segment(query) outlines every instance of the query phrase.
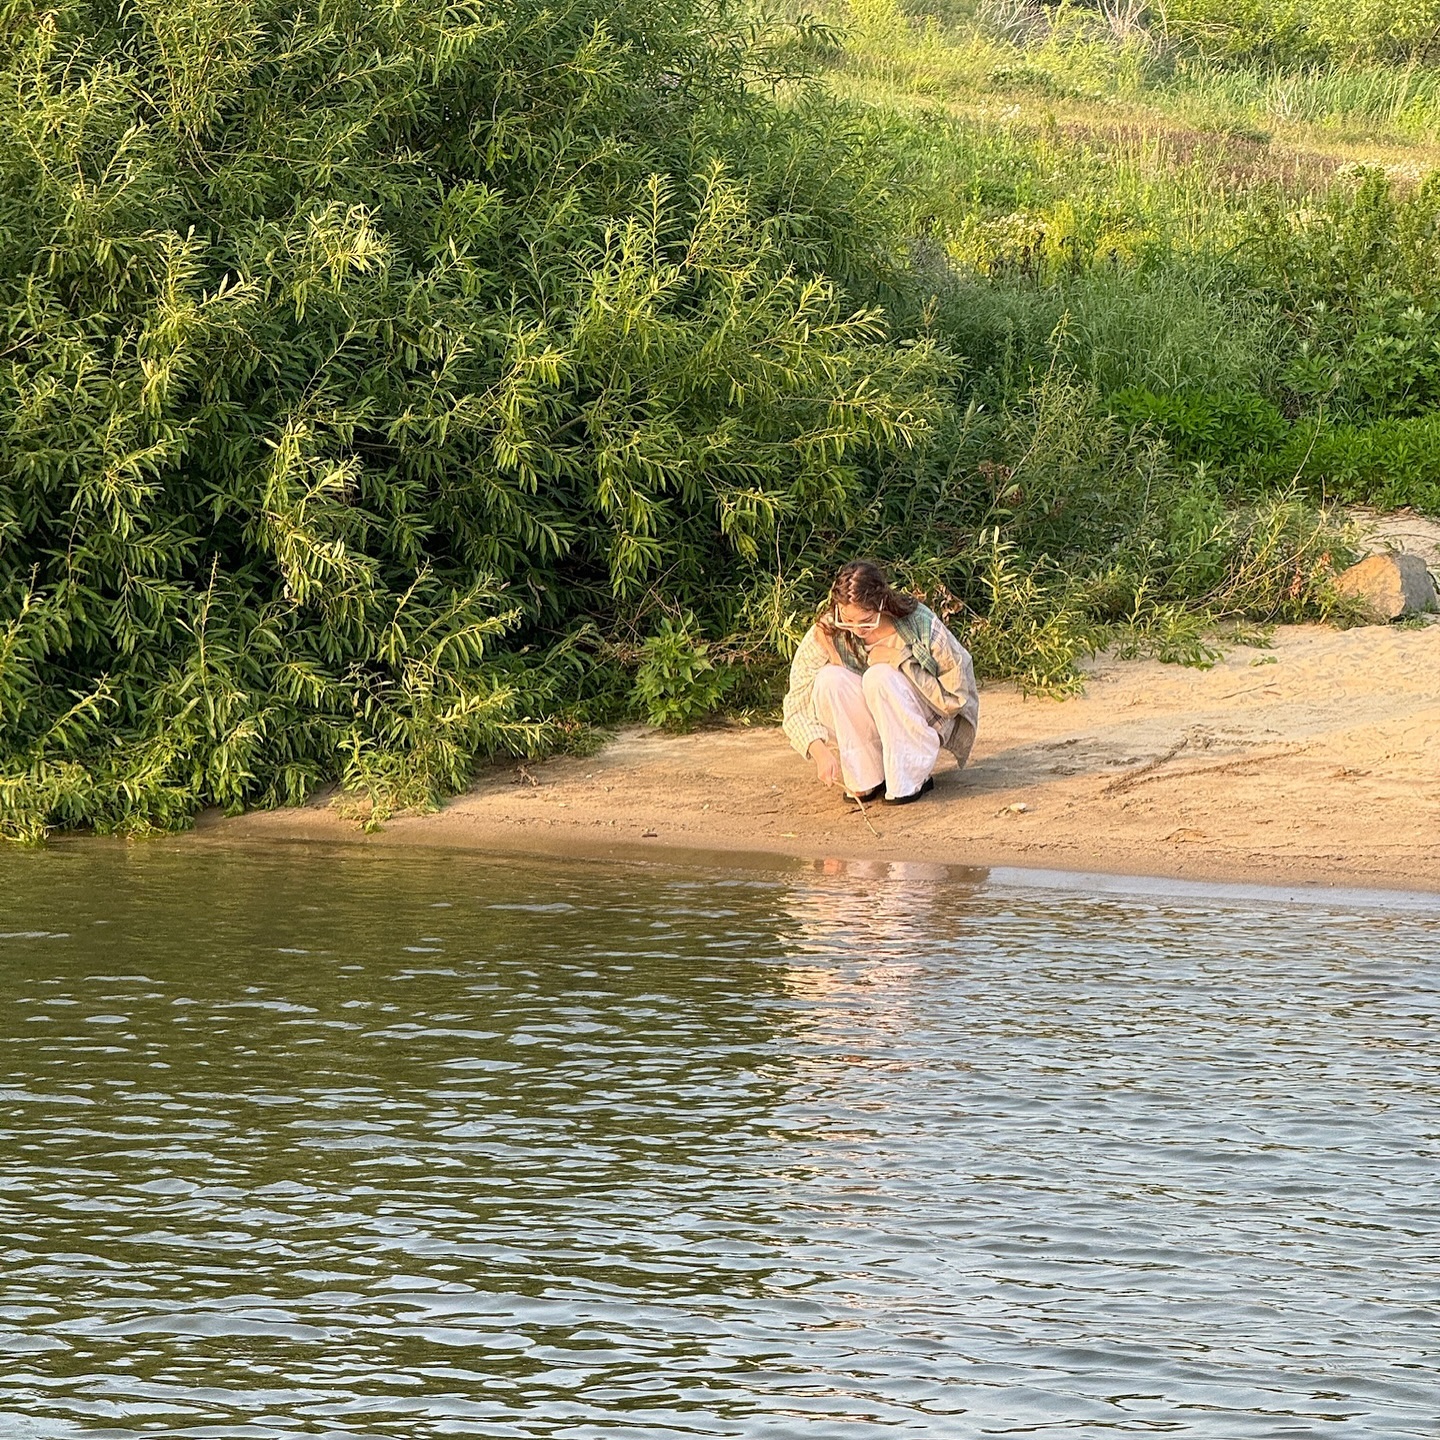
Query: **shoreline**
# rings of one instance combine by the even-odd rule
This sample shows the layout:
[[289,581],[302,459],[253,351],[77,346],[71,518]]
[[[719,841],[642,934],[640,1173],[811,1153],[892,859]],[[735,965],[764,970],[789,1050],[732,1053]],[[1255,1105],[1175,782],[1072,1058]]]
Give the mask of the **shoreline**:
[[864,816],[821,787],[774,727],[709,729],[679,736],[631,727],[594,755],[494,765],[466,792],[433,814],[398,817],[369,837],[322,798],[306,806],[228,818],[202,817],[197,839],[341,842],[379,849],[420,848],[714,864],[747,856],[804,862],[868,860],[1249,885],[1440,892],[1440,623],[1417,628],[1284,626],[1268,650],[1234,646],[1211,671],[1101,657],[1090,669],[1085,695],[1061,700],[1026,697],[1010,685],[986,687],[973,762],[961,773],[944,754],[933,795],[904,809],[872,805]]
[[[874,855],[800,854],[785,850],[703,848],[621,842],[598,844],[558,837],[549,844],[477,843],[406,836],[400,843],[386,845],[383,836],[281,831],[245,835],[221,834],[207,824],[198,841],[224,850],[236,846],[355,851],[377,855],[435,854],[452,858],[467,855],[504,862],[556,862],[694,870],[749,871],[776,874],[843,874],[861,879],[995,884],[1031,891],[1084,892],[1230,903],[1345,904],[1383,911],[1420,911],[1440,916],[1440,884],[1412,880],[1406,883],[1361,883],[1346,873],[1285,880],[1271,876],[1243,880],[1227,872],[1175,874],[1161,871],[1044,867],[1031,864]],[[164,837],[194,844],[194,835]]]
[[1185,864],[1105,863],[1105,857],[1077,858],[1073,864],[1045,863],[1024,849],[942,855],[928,847],[866,851],[842,846],[813,847],[668,843],[660,839],[611,841],[594,839],[577,830],[514,833],[511,829],[476,827],[438,832],[365,835],[353,826],[286,822],[240,829],[237,820],[208,820],[187,836],[167,837],[189,843],[285,845],[354,848],[371,852],[469,854],[508,860],[573,860],[585,863],[651,864],[684,868],[727,868],[786,870],[834,865],[848,870],[869,865],[900,868],[918,879],[927,873],[965,880],[1003,872],[1035,888],[1071,888],[1078,882],[1108,891],[1171,893],[1194,886],[1198,892],[1306,896],[1349,895],[1385,900],[1409,896],[1440,899],[1440,875],[1360,873],[1342,864],[1314,867],[1297,864],[1268,868],[1242,867],[1222,857],[1185,856]]

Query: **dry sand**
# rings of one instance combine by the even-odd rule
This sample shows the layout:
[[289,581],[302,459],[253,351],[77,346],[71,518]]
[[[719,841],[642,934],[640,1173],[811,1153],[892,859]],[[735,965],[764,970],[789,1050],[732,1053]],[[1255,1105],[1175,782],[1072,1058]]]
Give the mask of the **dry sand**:
[[[1270,650],[1235,647],[1212,671],[1102,659],[1092,667],[1084,696],[1062,700],[1027,698],[1008,685],[984,689],[978,745],[964,773],[944,754],[934,793],[910,807],[871,806],[865,817],[816,783],[811,765],[791,752],[777,728],[725,729],[675,736],[637,729],[622,732],[596,756],[499,767],[437,814],[397,819],[364,843],[382,846],[424,845],[535,853],[767,852],[794,856],[936,861],[1287,884],[1307,883],[1440,890],[1440,622],[1420,628],[1366,627],[1345,631],[1309,626],[1280,629]],[[308,807],[207,822],[202,830],[216,838],[361,839],[355,826],[322,801]]]

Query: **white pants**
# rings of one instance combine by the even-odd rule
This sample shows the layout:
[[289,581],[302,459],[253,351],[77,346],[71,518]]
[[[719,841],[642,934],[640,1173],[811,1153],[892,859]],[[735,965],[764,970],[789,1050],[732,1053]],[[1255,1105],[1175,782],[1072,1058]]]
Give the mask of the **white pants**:
[[815,679],[813,696],[816,715],[829,733],[827,738],[838,750],[843,783],[851,794],[865,794],[884,782],[888,799],[914,794],[934,770],[941,746],[942,730],[948,723],[936,714],[910,681],[893,665],[872,665],[860,676],[841,665],[827,665]]

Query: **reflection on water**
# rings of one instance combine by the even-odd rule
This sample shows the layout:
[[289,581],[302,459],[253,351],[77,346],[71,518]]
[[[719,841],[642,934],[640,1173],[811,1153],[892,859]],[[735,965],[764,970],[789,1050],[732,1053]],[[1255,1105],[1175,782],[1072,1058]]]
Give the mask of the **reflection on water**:
[[143,846],[0,856],[0,1248],[0,1435],[810,1437],[1166,1434],[1204,1437],[1437,1436],[1439,920],[1437,915],[1034,890],[893,867],[733,873],[291,851],[244,855]]

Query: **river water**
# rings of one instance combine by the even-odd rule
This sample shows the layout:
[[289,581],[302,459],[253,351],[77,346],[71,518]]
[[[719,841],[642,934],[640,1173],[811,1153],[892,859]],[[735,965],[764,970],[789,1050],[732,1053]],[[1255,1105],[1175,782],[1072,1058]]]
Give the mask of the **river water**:
[[1089,1436],[1440,1437],[1440,909],[1359,901],[1110,891],[880,865],[708,870],[294,849],[240,853],[168,844],[8,853],[0,866],[0,1436],[689,1437]]

